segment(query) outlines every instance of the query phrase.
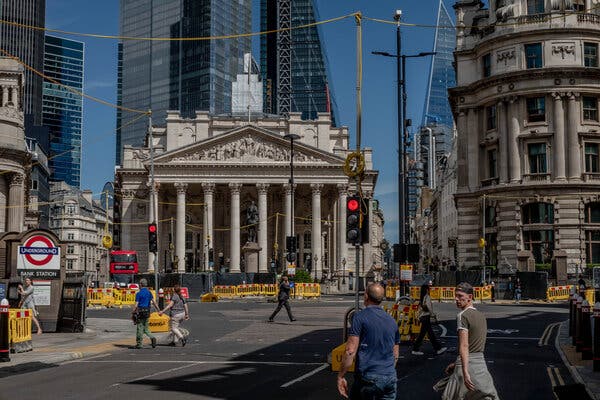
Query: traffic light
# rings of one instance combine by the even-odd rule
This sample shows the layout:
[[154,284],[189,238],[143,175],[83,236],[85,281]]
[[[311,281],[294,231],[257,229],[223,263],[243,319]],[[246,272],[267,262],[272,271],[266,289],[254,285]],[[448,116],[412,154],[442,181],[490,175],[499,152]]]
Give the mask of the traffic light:
[[296,254],[294,253],[288,253],[286,257],[286,260],[291,263],[295,262],[296,260]]
[[346,203],[346,242],[352,244],[357,245],[362,243],[361,238],[361,200],[359,196],[348,196]]
[[287,236],[286,239],[286,248],[288,253],[296,253],[296,236]]
[[208,261],[210,262],[214,262],[214,252],[212,248],[210,248],[208,252]]
[[157,239],[157,224],[155,223],[150,223],[148,226],[148,234],[149,252],[151,252],[156,254],[158,250]]

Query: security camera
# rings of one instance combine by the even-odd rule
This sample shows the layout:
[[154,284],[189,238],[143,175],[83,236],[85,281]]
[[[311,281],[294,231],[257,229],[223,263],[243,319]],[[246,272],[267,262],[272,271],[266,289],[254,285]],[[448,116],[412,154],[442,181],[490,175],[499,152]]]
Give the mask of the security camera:
[[394,18],[395,21],[399,21],[402,15],[402,10],[399,10],[399,9],[395,11]]

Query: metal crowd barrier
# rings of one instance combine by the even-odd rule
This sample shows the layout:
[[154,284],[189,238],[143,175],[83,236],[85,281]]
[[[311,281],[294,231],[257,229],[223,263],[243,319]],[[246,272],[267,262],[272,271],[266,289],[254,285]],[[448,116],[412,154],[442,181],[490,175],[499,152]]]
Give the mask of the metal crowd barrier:
[[11,352],[23,352],[32,350],[32,342],[31,344],[32,336],[32,309],[9,309],[9,340]]
[[[213,287],[213,291],[212,293],[220,298],[229,298],[253,296],[276,296],[278,292],[278,285],[272,284],[245,284],[243,285],[232,286],[218,285]],[[320,284],[312,283],[296,283],[291,292],[292,297],[301,297],[305,298],[316,297],[320,297],[321,293]]]
[[399,286],[386,285],[386,298],[392,300],[394,300],[396,295],[396,291],[399,290]]
[[213,294],[214,294],[221,298],[230,298],[237,297],[238,295],[236,286],[235,286],[218,285],[213,287]]
[[278,292],[278,285],[272,284],[265,284],[261,285],[261,295],[266,296],[276,296]]

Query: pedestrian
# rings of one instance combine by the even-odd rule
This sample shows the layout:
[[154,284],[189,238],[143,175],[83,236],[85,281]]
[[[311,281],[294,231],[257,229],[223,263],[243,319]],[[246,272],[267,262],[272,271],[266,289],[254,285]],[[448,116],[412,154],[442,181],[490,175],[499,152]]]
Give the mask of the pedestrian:
[[152,348],[156,348],[156,339],[149,330],[148,321],[150,317],[150,313],[151,305],[153,305],[157,311],[161,311],[154,299],[152,293],[147,289],[148,284],[146,279],[141,279],[139,283],[141,288],[136,294],[135,299],[135,305],[132,313],[132,317],[137,327],[136,330],[136,345],[130,348],[138,349],[142,349],[143,337],[144,334],[150,338]]
[[287,276],[282,276],[281,282],[279,286],[278,301],[278,305],[274,311],[269,318],[267,322],[273,322],[274,318],[278,313],[281,310],[282,306],[285,307],[290,321],[293,322],[297,320],[293,317],[289,303],[290,291],[290,285]]
[[518,277],[515,286],[515,300],[516,304],[519,304],[521,300],[522,294],[522,290],[521,283],[519,278]]
[[452,400],[475,399],[495,400],[499,399],[492,377],[488,371],[484,355],[487,331],[487,322],[485,316],[473,307],[473,288],[470,284],[463,282],[458,285],[455,290],[455,297],[456,305],[460,310],[457,316],[458,346],[459,355],[454,363],[448,365],[446,372],[449,376],[442,395],[442,400]]
[[[350,327],[340,370],[337,377],[337,387],[339,392],[343,397],[355,400],[396,400],[397,378],[395,366],[399,356],[399,349],[400,337],[396,321],[379,306],[385,298],[385,292],[382,286],[374,283],[368,286],[364,295],[364,302],[365,308],[354,315]],[[351,390],[348,392],[348,384],[343,375],[350,369],[355,358],[356,362],[354,380]]]
[[420,356],[425,354],[419,349],[426,334],[427,335],[434,349],[438,355],[443,354],[447,349],[447,347],[442,347],[439,341],[436,337],[432,327],[431,318],[436,316],[433,310],[431,298],[429,292],[430,286],[427,282],[421,286],[420,293],[420,297],[418,317],[421,327],[419,334],[413,345],[412,354]]
[[171,331],[168,337],[168,341],[170,345],[175,346],[177,341],[179,341],[183,347],[187,344],[187,339],[179,327],[182,321],[190,319],[188,306],[185,300],[181,294],[181,289],[180,285],[174,285],[174,292],[165,308],[157,313],[161,315],[170,310],[170,327]]
[[37,335],[41,335],[43,332],[40,324],[38,318],[39,314],[36,308],[34,296],[34,289],[33,282],[28,276],[25,280],[25,287],[19,284],[18,287],[18,292],[21,296],[21,299],[19,303],[19,308],[26,309],[31,309],[32,316],[32,320],[36,326],[37,330]]
[[493,280],[491,283],[490,293],[491,291],[491,301],[494,302],[496,301],[495,287],[495,283]]

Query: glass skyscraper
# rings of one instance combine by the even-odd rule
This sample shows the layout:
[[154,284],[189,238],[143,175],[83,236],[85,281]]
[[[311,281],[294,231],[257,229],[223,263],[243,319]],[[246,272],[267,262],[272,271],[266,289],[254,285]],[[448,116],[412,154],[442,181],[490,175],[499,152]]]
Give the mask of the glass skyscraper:
[[[244,38],[185,41],[148,41],[126,40],[119,44],[119,63],[118,102],[125,107],[138,110],[152,110],[153,125],[164,124],[167,110],[180,110],[183,117],[193,117],[196,110],[204,110],[214,114],[231,113],[231,87],[236,75],[242,71],[244,54],[251,51],[251,37]],[[123,37],[159,37],[168,38],[213,37],[251,32],[251,0],[122,0],[120,6],[120,30]],[[138,114],[122,110],[117,115],[117,139],[116,158],[119,165],[124,145],[142,146],[148,129],[148,121],[145,117],[129,125]]]
[[[17,57],[29,66],[39,71],[43,71],[44,61],[44,31],[2,23],[0,27],[0,48]],[[6,21],[32,26],[45,27],[45,0],[0,0],[0,19]],[[42,87],[43,81],[42,77],[26,69],[25,70],[24,114],[33,114],[33,125],[40,125],[42,117]],[[7,55],[1,54],[2,58]]]
[[[55,83],[46,81],[43,85],[43,107],[42,111],[43,125],[48,127],[50,139],[49,148],[49,165],[51,172],[51,179],[57,181],[63,181],[74,187],[80,187],[81,166],[82,115],[83,109],[82,96],[71,92]],[[45,39],[44,74],[55,80],[79,91],[83,91],[84,65],[84,44],[77,41],[46,35]]]
[[[284,114],[291,112],[302,112],[302,119],[316,119],[318,113],[330,113],[335,126],[338,112],[337,111],[332,88],[328,76],[328,65],[324,45],[321,41],[322,34],[317,26],[270,34],[261,36],[261,53],[260,58],[264,89],[264,110],[269,113]],[[319,20],[318,11],[314,0],[261,0],[261,31],[272,30],[309,24]]]

